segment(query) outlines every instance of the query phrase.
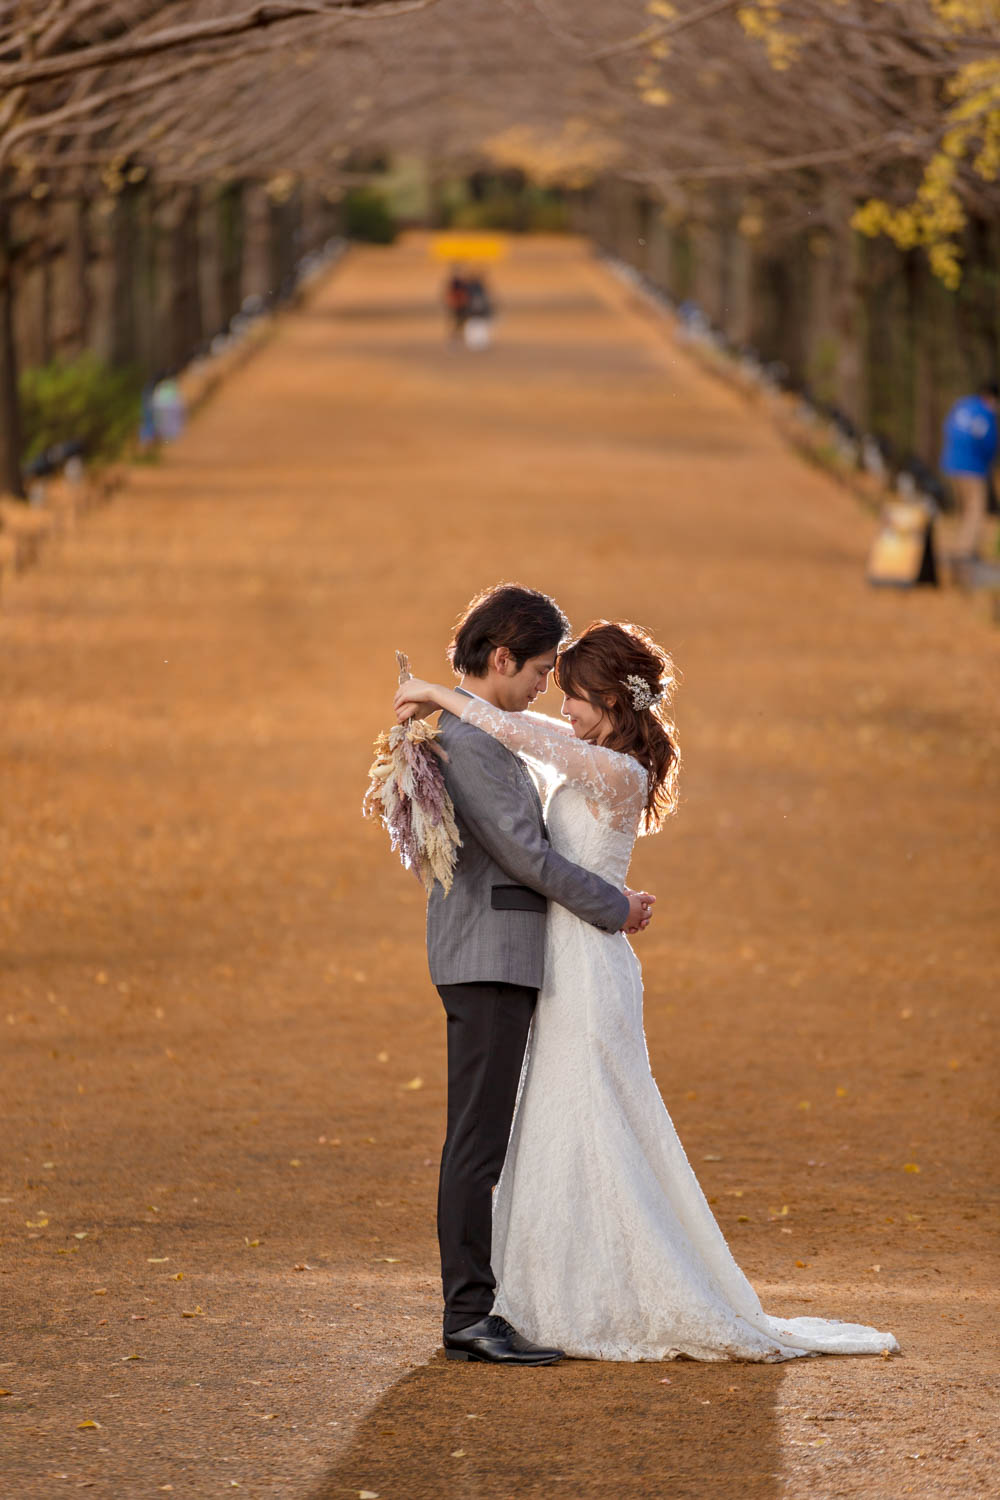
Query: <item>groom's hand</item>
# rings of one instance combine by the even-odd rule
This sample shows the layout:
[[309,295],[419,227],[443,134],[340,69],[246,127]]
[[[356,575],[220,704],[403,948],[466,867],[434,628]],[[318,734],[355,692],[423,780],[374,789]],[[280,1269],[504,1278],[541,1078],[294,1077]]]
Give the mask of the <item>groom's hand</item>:
[[625,893],[629,902],[629,912],[623,930],[630,935],[644,930],[649,924],[652,914],[652,906],[657,898],[648,892],[635,892],[626,886]]

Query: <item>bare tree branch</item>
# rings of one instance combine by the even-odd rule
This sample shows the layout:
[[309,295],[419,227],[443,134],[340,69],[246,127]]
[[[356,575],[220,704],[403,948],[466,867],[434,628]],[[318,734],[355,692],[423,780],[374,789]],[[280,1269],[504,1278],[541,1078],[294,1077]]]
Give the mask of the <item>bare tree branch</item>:
[[423,10],[437,4],[439,0],[268,0],[238,14],[169,28],[143,36],[131,36],[115,42],[91,46],[34,61],[0,66],[0,89],[51,81],[93,68],[103,68],[150,57],[162,52],[276,26],[302,17],[344,19],[392,18]]

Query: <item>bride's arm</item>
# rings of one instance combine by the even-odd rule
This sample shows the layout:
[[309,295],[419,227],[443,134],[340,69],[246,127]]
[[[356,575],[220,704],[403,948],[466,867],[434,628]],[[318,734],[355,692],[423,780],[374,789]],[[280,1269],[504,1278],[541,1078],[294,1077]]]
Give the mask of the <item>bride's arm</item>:
[[524,710],[521,717],[531,722],[544,727],[554,733],[558,733],[564,736],[572,736],[574,732],[571,724],[566,720],[528,710]]
[[540,715],[504,711],[480,699],[416,679],[409,679],[400,686],[395,701],[397,716],[404,717],[407,705],[432,703],[484,731],[513,751],[554,769],[595,799],[614,805],[646,788],[646,773],[633,757],[578,739],[572,732],[566,733],[561,724]]

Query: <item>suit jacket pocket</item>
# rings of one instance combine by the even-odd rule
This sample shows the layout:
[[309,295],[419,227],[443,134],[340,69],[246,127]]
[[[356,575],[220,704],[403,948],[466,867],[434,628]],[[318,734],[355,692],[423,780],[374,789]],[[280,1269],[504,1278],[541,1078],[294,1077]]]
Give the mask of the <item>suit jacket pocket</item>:
[[545,897],[528,887],[514,884],[505,884],[491,886],[491,906],[493,910],[510,910],[535,912],[543,914],[547,912],[547,901]]

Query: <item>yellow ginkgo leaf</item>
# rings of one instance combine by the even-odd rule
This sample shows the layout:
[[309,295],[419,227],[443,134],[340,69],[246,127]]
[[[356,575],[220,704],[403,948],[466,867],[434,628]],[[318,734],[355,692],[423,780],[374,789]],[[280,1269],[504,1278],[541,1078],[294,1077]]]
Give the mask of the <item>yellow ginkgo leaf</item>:
[[907,1163],[903,1165],[903,1171],[912,1174],[919,1174],[921,1171],[921,1167],[915,1163]]
[[79,1430],[91,1429],[98,1430],[100,1429],[100,1424],[92,1419],[87,1419],[77,1424]]
[[181,1315],[184,1318],[196,1318],[204,1315],[201,1306],[197,1305],[193,1310],[182,1310]]

